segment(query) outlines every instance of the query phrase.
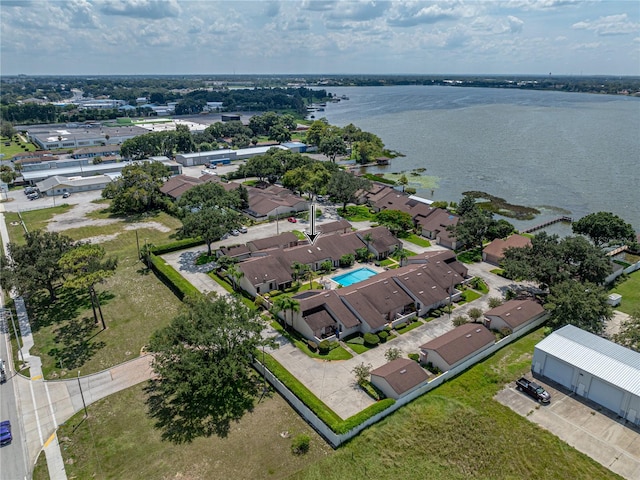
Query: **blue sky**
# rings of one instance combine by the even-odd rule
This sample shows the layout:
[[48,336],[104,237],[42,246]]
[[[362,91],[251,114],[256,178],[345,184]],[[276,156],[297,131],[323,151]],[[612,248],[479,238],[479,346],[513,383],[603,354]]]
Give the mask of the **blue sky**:
[[640,2],[636,0],[597,1],[577,0],[396,1],[316,0],[258,1],[132,0],[0,0],[0,66],[2,74],[228,74],[395,74],[585,74],[640,75]]

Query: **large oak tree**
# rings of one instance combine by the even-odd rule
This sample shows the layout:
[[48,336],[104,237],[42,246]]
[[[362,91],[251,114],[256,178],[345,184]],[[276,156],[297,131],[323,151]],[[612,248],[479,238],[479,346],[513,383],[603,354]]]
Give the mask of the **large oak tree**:
[[182,310],[169,325],[153,334],[149,345],[150,351],[154,353],[153,369],[157,375],[147,389],[147,403],[150,414],[164,439],[177,443],[190,442],[198,437],[217,435],[223,437],[227,435],[233,422],[237,422],[248,411],[252,410],[255,398],[261,392],[261,383],[251,367],[252,358],[257,348],[268,343],[261,336],[263,324],[258,314],[248,309],[237,297],[219,297],[214,294],[188,298]]

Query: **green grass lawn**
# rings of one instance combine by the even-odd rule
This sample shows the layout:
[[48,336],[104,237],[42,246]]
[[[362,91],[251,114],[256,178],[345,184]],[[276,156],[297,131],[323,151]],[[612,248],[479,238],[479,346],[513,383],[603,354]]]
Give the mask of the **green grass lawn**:
[[[93,316],[87,294],[62,288],[58,290],[59,299],[51,305],[47,295],[40,293],[34,295],[27,303],[35,344],[30,353],[41,357],[44,378],[65,378],[69,375],[77,375],[78,369],[83,374],[93,373],[136,357],[147,343],[152,332],[166,325],[177,313],[181,303],[169,289],[144,267],[137,257],[136,230],[127,229],[129,222],[119,222],[102,226],[91,226],[67,230],[61,232],[76,241],[99,235],[110,235],[109,240],[102,242],[107,254],[118,258],[118,266],[115,275],[96,287],[107,327],[104,331],[94,324]],[[160,223],[170,228],[171,232],[162,232],[154,228],[138,228],[138,237],[157,245],[169,242],[180,222],[162,212],[141,220]],[[43,228],[55,212],[67,211],[68,206],[23,213],[28,229]],[[12,241],[22,237],[21,227],[11,227]]]
[[[89,418],[81,423],[83,412],[79,413],[60,427],[58,433],[68,478],[76,478],[146,480],[176,478],[198,480],[221,479],[278,479],[285,478],[309,465],[332,455],[333,451],[315,431],[277,394],[272,394],[255,403],[255,408],[232,427],[228,437],[199,438],[192,442],[178,445],[161,440],[159,431],[153,429],[153,420],[147,416],[142,384],[112,395],[88,407]],[[295,456],[291,451],[292,438],[299,434],[307,434],[311,439],[309,453]],[[49,479],[44,455],[40,455],[33,476],[35,480]]]
[[499,351],[488,359],[404,407],[377,424],[370,427],[354,439],[337,450],[332,457],[316,463],[290,477],[297,480],[354,479],[369,478],[393,480],[415,478],[427,478],[433,480],[486,480],[517,479],[538,480],[578,478],[582,480],[620,479],[616,475],[551,434],[491,398],[505,385],[530,369],[533,347],[542,337],[542,331],[538,330]]
[[467,290],[462,291],[462,296],[465,302],[470,302],[479,298],[483,295],[475,291],[470,289],[465,289]]
[[615,286],[609,293],[617,293],[622,295],[622,300],[620,305],[616,309],[628,314],[631,314],[640,310],[640,271],[632,272],[625,281]]
[[[0,137],[0,153],[4,155],[3,160],[7,160],[11,159],[14,155],[26,152],[36,151],[35,145],[29,142],[16,141],[19,137],[15,136],[11,139],[4,137]],[[8,141],[10,145],[5,145]],[[25,149],[22,145],[24,145]]]
[[415,234],[410,234],[410,235],[402,239],[422,247],[427,247],[431,246],[431,244],[428,240],[423,237],[419,236]]
[[344,218],[349,221],[356,222],[370,220],[374,218],[374,215],[370,211],[368,207],[364,206],[360,206],[349,205],[347,208],[347,212],[343,212],[342,208],[338,208],[338,214]]
[[423,325],[422,321],[418,320],[415,321],[399,329],[396,329],[396,333],[397,332],[401,335],[410,331]]

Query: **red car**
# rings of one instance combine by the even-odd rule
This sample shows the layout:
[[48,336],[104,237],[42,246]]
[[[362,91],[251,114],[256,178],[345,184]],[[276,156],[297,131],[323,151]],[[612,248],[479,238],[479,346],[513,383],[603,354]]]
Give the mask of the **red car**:
[[297,222],[297,219],[294,217],[288,217],[287,220],[288,222],[295,223]]

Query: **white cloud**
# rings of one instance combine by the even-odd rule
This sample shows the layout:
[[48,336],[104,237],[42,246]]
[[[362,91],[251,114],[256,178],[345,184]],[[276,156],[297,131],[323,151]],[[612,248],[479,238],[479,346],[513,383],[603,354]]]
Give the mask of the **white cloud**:
[[107,15],[118,15],[136,18],[157,19],[179,16],[181,9],[177,0],[105,0],[100,3],[100,10]]
[[640,32],[640,23],[634,22],[631,21],[626,13],[623,14],[611,15],[599,18],[593,21],[587,20],[577,22],[572,25],[572,28],[578,30],[582,29],[594,31],[598,35],[604,36],[609,35],[621,35]]
[[464,4],[460,2],[433,2],[414,1],[410,2],[395,4],[387,21],[390,26],[410,27],[422,24],[432,24],[447,20],[452,20],[474,16],[478,11],[476,6]]

